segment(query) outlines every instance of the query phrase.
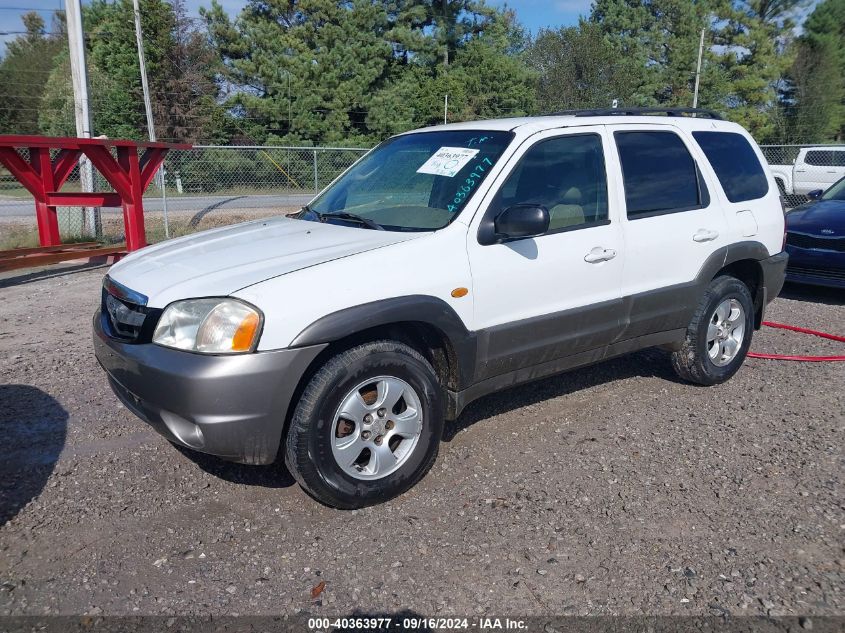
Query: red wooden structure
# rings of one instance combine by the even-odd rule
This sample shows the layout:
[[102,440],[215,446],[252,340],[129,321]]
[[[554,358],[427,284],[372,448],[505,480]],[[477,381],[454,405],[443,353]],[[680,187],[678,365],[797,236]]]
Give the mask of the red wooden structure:
[[[54,247],[61,246],[56,206],[123,207],[127,251],[134,251],[146,245],[142,196],[170,149],[190,149],[188,144],[146,143],[123,140],[0,135],[0,162],[34,196],[40,242],[41,246],[53,248],[52,259],[56,258]],[[63,192],[59,191],[84,153],[113,188],[113,192]],[[29,149],[29,159],[25,161],[17,150],[21,148]],[[51,158],[51,150],[59,150],[55,158]]]

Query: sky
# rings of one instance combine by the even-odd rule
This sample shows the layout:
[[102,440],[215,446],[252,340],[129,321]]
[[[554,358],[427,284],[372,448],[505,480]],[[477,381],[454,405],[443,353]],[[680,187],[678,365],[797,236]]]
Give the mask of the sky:
[[[516,11],[518,20],[534,34],[542,27],[553,27],[577,24],[579,15],[585,15],[590,11],[591,0],[488,0],[489,4],[496,6],[507,6]],[[15,37],[14,32],[22,31],[23,27],[20,16],[28,10],[38,10],[49,26],[52,13],[64,7],[64,0],[0,0],[0,55],[5,48],[5,42]],[[218,0],[231,16],[235,14],[246,4],[246,0]],[[212,0],[186,0],[186,6],[192,15],[198,16],[199,6],[210,6]]]

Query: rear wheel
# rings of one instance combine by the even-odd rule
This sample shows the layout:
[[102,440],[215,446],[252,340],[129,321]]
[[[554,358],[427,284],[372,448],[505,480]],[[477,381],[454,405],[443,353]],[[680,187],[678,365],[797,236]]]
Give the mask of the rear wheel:
[[393,341],[379,341],[352,348],[328,360],[309,382],[294,412],[287,436],[285,457],[288,468],[303,488],[321,502],[338,508],[351,509],[385,501],[407,490],[423,477],[435,460],[443,427],[443,397],[434,370],[425,358],[409,346]]
[[736,373],[744,361],[750,345],[753,329],[754,309],[751,295],[746,285],[738,279],[728,276],[722,276],[713,280],[704,295],[688,327],[682,348],[672,354],[672,366],[681,378],[698,384],[711,385],[726,381]]

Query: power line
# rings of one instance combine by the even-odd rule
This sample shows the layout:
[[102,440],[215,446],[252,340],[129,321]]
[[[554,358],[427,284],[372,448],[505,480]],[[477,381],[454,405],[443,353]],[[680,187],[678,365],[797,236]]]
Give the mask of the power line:
[[27,12],[37,12],[58,13],[65,11],[62,9],[45,9],[26,7],[0,7],[0,10],[5,10]]

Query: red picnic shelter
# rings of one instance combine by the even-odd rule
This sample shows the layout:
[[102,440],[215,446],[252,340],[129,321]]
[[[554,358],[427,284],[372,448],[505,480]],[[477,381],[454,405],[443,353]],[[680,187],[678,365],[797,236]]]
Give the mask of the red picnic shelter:
[[[124,140],[8,135],[0,135],[0,162],[34,198],[41,249],[26,249],[29,265],[50,263],[31,251],[50,252],[52,261],[61,261],[56,253],[61,246],[56,206],[103,207],[122,207],[126,240],[125,250],[133,251],[146,245],[142,197],[170,149],[190,149],[188,144],[153,143]],[[106,192],[64,192],[60,191],[82,155],[87,157],[114,190]],[[28,160],[19,152],[20,148],[29,150]]]

